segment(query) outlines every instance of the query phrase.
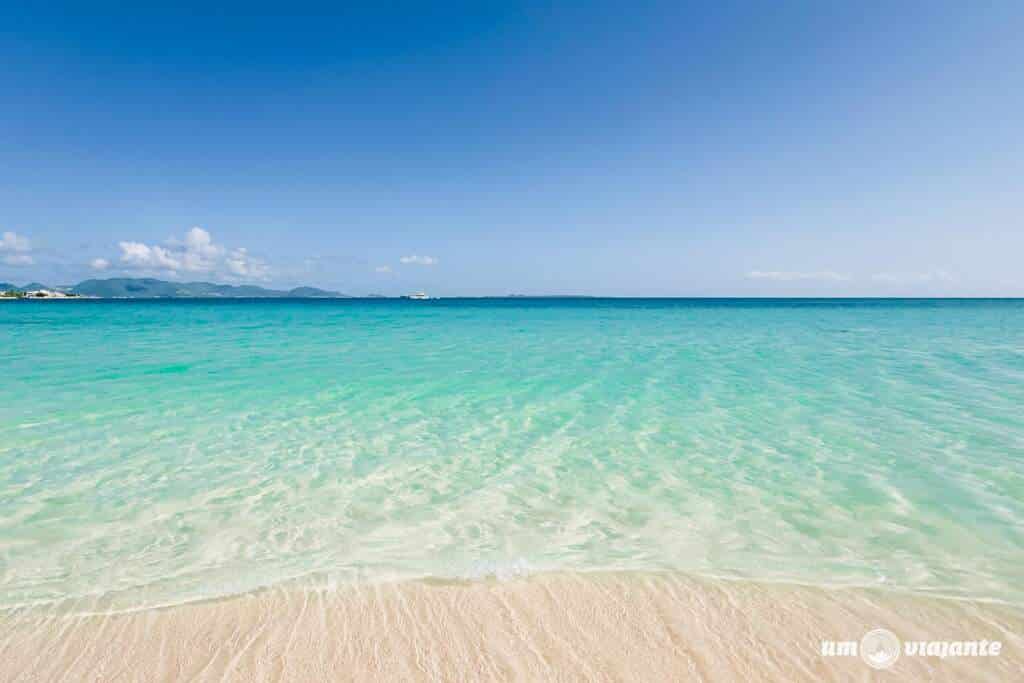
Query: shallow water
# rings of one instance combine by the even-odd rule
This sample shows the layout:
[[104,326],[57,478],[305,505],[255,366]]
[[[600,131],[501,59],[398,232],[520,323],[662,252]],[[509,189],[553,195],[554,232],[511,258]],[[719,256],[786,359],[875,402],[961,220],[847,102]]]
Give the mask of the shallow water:
[[548,570],[659,569],[824,585],[871,585],[1020,604],[1024,541],[1024,301],[763,301],[581,300],[7,302],[0,315],[0,607],[87,598],[118,610],[238,593],[301,576],[328,583],[416,577],[503,577]]

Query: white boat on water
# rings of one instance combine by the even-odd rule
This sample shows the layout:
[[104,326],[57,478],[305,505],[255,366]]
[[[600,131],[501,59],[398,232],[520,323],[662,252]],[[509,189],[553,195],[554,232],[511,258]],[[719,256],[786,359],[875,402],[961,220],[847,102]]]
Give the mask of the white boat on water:
[[419,291],[421,292],[416,292],[406,296],[405,298],[416,300],[427,300],[431,298],[425,292]]

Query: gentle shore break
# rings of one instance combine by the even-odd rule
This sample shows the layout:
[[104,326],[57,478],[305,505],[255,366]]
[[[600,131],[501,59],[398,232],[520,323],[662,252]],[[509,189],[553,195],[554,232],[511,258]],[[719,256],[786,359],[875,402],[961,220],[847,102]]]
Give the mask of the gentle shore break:
[[854,653],[823,655],[822,643],[858,640],[871,629],[887,628],[905,642],[946,639],[1000,642],[998,657],[902,657],[884,672],[885,680],[1016,681],[1024,677],[1024,613],[1011,606],[941,599],[869,589],[828,590],[803,586],[703,579],[668,573],[555,573],[515,579],[456,582],[411,581],[320,590],[285,587],[228,599],[113,615],[78,615],[32,608],[0,614],[0,679],[7,681],[99,680],[108,681],[305,681],[322,680],[483,681],[848,680],[874,680],[878,674]]

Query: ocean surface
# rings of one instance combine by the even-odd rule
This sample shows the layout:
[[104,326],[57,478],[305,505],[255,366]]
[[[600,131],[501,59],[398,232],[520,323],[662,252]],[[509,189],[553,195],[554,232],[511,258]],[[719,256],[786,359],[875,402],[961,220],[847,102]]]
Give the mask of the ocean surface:
[[815,584],[865,586],[1022,604],[1024,592],[1024,300],[656,300],[506,299],[411,301],[372,300],[108,301],[0,302],[0,607],[69,602],[99,609],[129,609],[237,594],[290,581],[327,585],[406,578],[477,579],[559,570],[676,570],[697,575]]

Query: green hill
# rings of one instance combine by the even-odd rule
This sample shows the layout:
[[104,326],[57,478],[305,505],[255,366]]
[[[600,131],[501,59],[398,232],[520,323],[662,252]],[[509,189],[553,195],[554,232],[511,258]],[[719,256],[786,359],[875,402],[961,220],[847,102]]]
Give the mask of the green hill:
[[305,286],[298,287],[288,291],[285,295],[295,298],[336,298],[340,297],[349,298],[345,295],[335,292],[312,287]]
[[190,282],[184,283],[164,281],[150,278],[113,278],[99,280],[95,279],[84,281],[71,288],[71,292],[84,296],[104,298],[297,298],[348,298],[342,293],[309,287],[299,287],[288,291],[268,289],[253,285],[231,285],[202,282]]

